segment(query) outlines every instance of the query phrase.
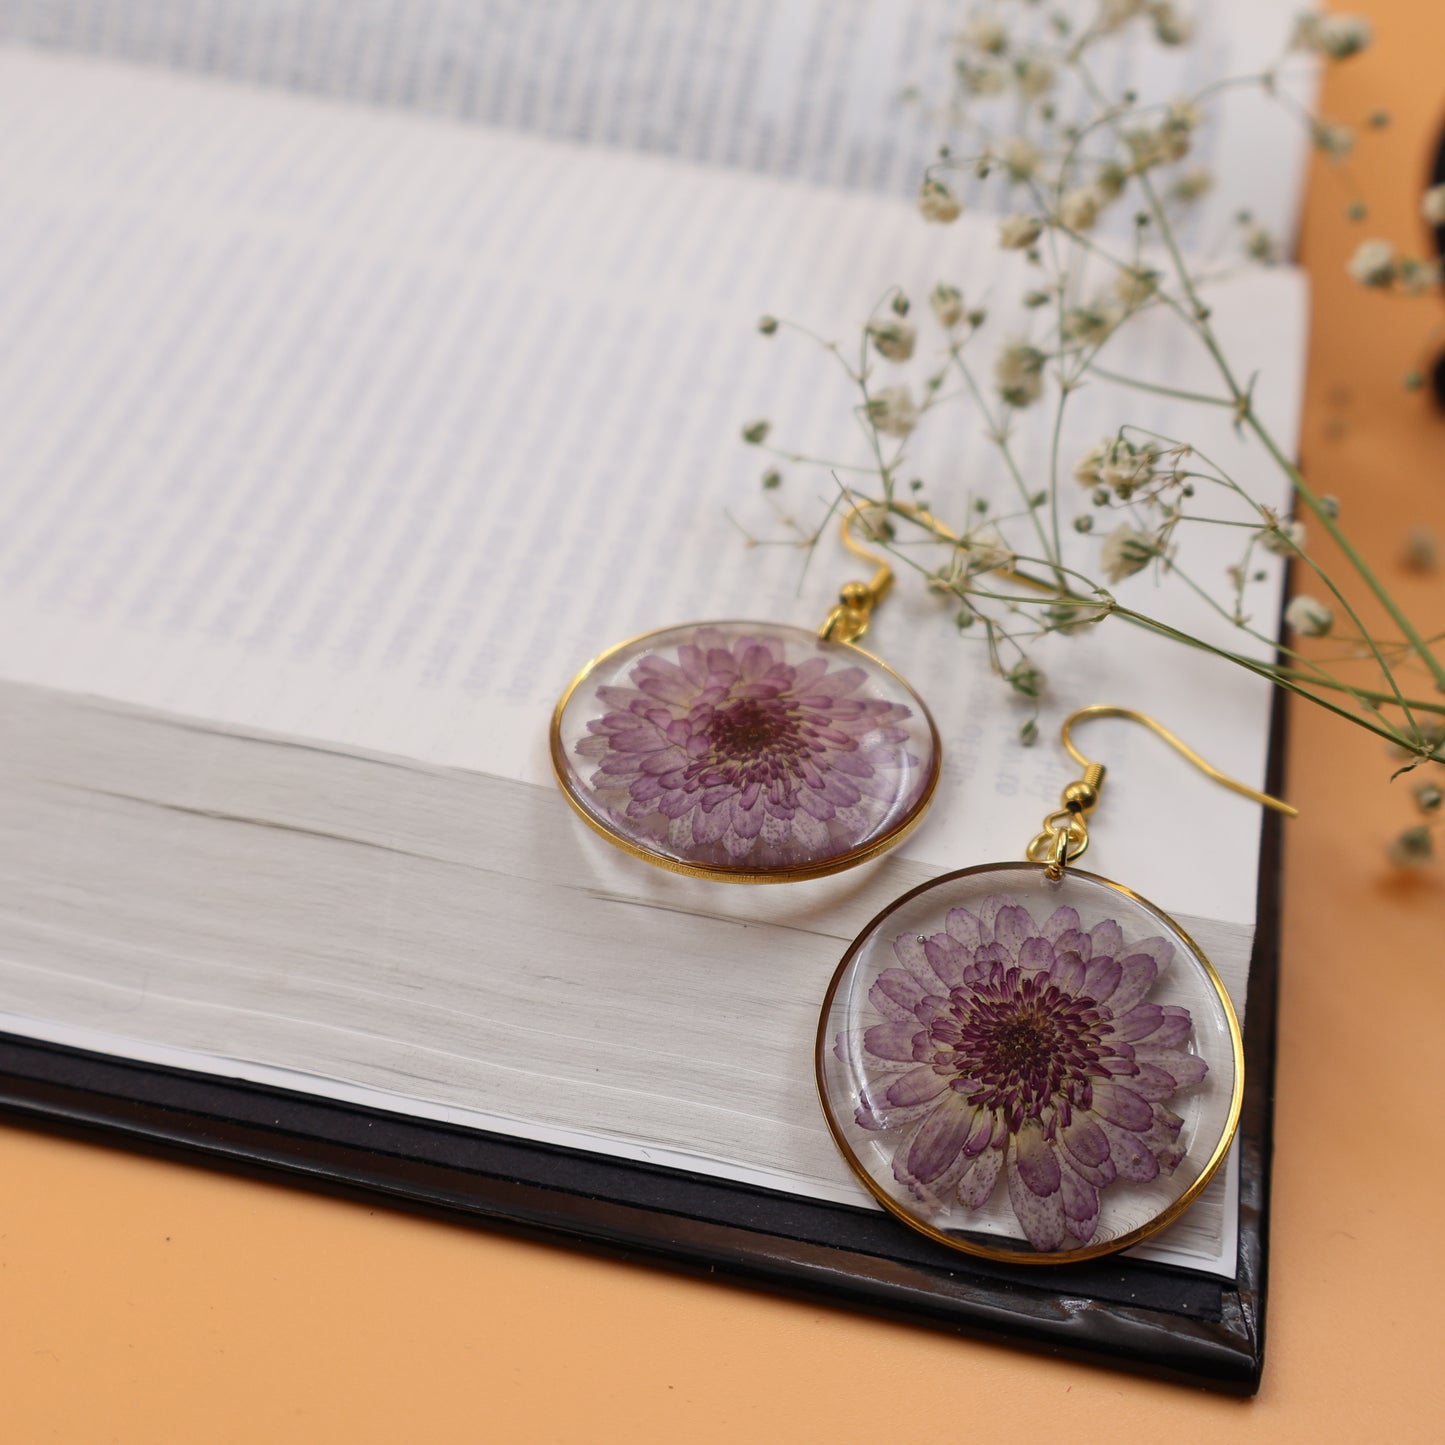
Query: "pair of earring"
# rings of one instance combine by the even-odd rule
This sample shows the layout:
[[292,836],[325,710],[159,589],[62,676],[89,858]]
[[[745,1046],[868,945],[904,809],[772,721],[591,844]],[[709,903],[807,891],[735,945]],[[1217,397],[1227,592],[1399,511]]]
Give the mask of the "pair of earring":
[[[1074,1262],[1135,1245],[1178,1217],[1202,1192],[1225,1158],[1238,1123],[1244,1085],[1241,1030],[1227,991],[1209,959],[1174,919],[1121,884],[1077,869],[1106,772],[1076,749],[1070,732],[1079,721],[1111,715],[1144,724],[1221,784],[1289,815],[1291,807],[1221,775],[1154,720],[1128,709],[1101,704],[1075,712],[1063,725],[1062,744],[1084,769],[1018,861],[994,862],[950,873],[898,897],[853,940],[822,1001],[814,1065],[825,1120],[841,1153],[877,1202],[909,1226],[956,1250],[1007,1262]],[[690,877],[759,883],[818,878],[875,858],[918,824],[937,786],[942,746],[924,702],[894,671],[857,645],[893,574],[852,539],[854,512],[844,522],[844,541],[878,567],[869,583],[849,583],[819,631],[756,622],[709,622],[648,633],[589,662],[564,693],[553,715],[550,750],[561,790],[586,823],[628,853]]]

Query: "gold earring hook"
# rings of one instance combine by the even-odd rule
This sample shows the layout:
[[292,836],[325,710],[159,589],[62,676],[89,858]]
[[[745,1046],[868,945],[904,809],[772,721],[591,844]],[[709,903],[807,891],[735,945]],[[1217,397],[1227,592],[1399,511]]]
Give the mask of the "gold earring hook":
[[1084,768],[1084,777],[1067,785],[1061,797],[1062,807],[1047,817],[1042,831],[1029,843],[1025,856],[1031,861],[1044,864],[1049,878],[1062,878],[1065,866],[1084,854],[1089,842],[1087,815],[1097,806],[1105,775],[1105,766],[1084,757],[1072,740],[1072,730],[1078,723],[1099,718],[1116,718],[1144,725],[1216,783],[1289,817],[1298,816],[1298,810],[1284,801],[1254,789],[1216,769],[1169,730],[1144,713],[1118,705],[1098,704],[1079,709],[1068,716],[1061,727],[1061,742],[1072,758]]
[[885,559],[861,545],[854,533],[855,523],[869,528],[869,534],[874,536],[862,505],[850,503],[842,519],[841,534],[844,545],[852,554],[874,565],[874,575],[868,582],[850,581],[840,589],[839,600],[819,629],[819,637],[826,641],[850,643],[859,640],[867,631],[873,610],[891,588],[894,580],[894,571]]
[[1066,718],[1061,728],[1061,742],[1073,759],[1085,768],[1102,767],[1085,758],[1072,741],[1072,729],[1077,723],[1098,718],[1115,718],[1134,722],[1146,727],[1194,765],[1200,771],[1218,784],[1255,802],[1291,817],[1298,817],[1298,810],[1284,801],[1254,789],[1216,769],[1178,737],[1149,716],[1136,710],[1116,705],[1098,704],[1079,709]]

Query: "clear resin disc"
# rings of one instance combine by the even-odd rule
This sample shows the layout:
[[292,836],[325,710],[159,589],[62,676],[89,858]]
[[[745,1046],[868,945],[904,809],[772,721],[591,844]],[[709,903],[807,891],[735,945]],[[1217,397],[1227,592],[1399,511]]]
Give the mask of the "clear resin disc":
[[675,871],[733,881],[773,883],[821,876],[864,862],[899,841],[920,818],[938,781],[939,747],[935,725],[918,696],[887,666],[853,645],[825,642],[802,628],[755,622],[711,622],[655,631],[610,650],[589,664],[566,691],[554,714],[551,741],[553,767],[565,795],[588,823],[630,853]]
[[947,875],[900,898],[868,926],[845,954],[823,1005],[816,1066],[824,1112],[839,1148],[876,1198],[903,1221],[950,1246],[987,1257],[1042,1262],[1084,1259],[1135,1244],[1177,1216],[1198,1196],[1224,1157],[1238,1120],[1243,1083],[1241,1036],[1229,998],[1208,960],[1171,918],[1115,883],[1072,869],[1053,881],[1038,864],[1005,862]]

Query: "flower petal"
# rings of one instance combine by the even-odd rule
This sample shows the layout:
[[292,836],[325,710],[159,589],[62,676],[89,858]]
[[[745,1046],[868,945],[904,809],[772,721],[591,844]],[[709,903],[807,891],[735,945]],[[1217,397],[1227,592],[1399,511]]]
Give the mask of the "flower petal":
[[888,1104],[898,1107],[909,1107],[935,1098],[947,1089],[949,1077],[930,1066],[923,1066],[912,1070],[890,1084],[883,1093]]
[[930,965],[925,953],[925,943],[916,933],[901,933],[893,940],[893,951],[900,964],[919,984],[925,994],[940,992],[941,982]]
[[1105,1122],[1102,1126],[1110,1142],[1111,1159],[1120,1177],[1134,1182],[1147,1183],[1159,1174],[1159,1165],[1155,1156],[1137,1134]]
[[1054,960],[1054,949],[1049,940],[1035,936],[1024,939],[1019,951],[1018,960],[1020,967],[1029,970],[1044,972],[1051,970]]
[[1070,1124],[1062,1130],[1060,1136],[1066,1148],[1075,1161],[1086,1166],[1099,1167],[1109,1156],[1109,1142],[1099,1125],[1085,1113],[1076,1112]]
[[1177,1082],[1173,1075],[1157,1065],[1147,1062],[1139,1062],[1137,1066],[1137,1073],[1130,1077],[1129,1089],[1147,1101],[1161,1101],[1171,1097],[1177,1086]]
[[994,939],[1008,951],[1011,959],[1017,959],[1023,943],[1034,931],[1033,922],[1025,909],[1011,902],[997,912],[994,924]]
[[982,941],[982,931],[979,919],[965,908],[955,908],[948,911],[945,920],[945,927],[948,934],[970,953],[978,947]]
[[1121,927],[1116,921],[1109,919],[1100,922],[1089,931],[1092,942],[1092,956],[1113,957],[1123,948],[1123,937]]
[[1096,1230],[1100,1205],[1099,1190],[1068,1167],[1062,1171],[1060,1193],[1069,1232],[1083,1244],[1091,1240]]
[[1028,1119],[1018,1133],[1015,1142],[1015,1160],[1020,1177],[1030,1190],[1037,1195],[1046,1196],[1055,1193],[1060,1187],[1061,1170],[1053,1147],[1045,1137],[1042,1127],[1037,1119]]
[[1150,1127],[1153,1117],[1147,1102],[1132,1090],[1111,1080],[1097,1078],[1093,1083],[1093,1113],[1123,1129],[1140,1130]]
[[965,971],[972,959],[972,955],[947,932],[931,935],[922,947],[931,969],[947,990],[963,984]]
[[1016,1217],[1025,1235],[1034,1248],[1041,1251],[1057,1250],[1063,1242],[1065,1233],[1063,1208],[1061,1196],[1057,1190],[1046,1196],[1040,1196],[1029,1189],[1022,1179],[1014,1160],[1010,1159],[1007,1164],[1006,1172],[1009,1197]]
[[1041,927],[1041,934],[1052,943],[1056,943],[1060,935],[1067,930],[1077,930],[1080,925],[1079,915],[1074,908],[1064,905],[1056,909]]
[[907,1022],[889,1022],[869,1027],[863,1035],[864,1048],[878,1059],[908,1062],[917,1062],[915,1040],[922,1038],[926,1044],[926,1033],[918,1028],[916,1021],[911,1020]]
[[1132,953],[1120,962],[1121,975],[1119,983],[1110,997],[1097,1001],[1107,1002],[1112,1012],[1117,1016],[1121,1016],[1143,1000],[1158,975],[1158,964],[1152,956],[1140,953]]
[[1176,1005],[1162,1005],[1162,1012],[1164,1016],[1160,1026],[1148,1041],[1150,1047],[1165,1048],[1174,1048],[1186,1042],[1192,1031],[1192,1018],[1188,1010]]
[[1155,1031],[1164,1020],[1163,1008],[1155,1004],[1145,1002],[1139,1004],[1116,1019],[1112,1026],[1113,1037],[1117,1040],[1130,1042],[1146,1038]]
[[986,1204],[993,1193],[1004,1157],[1004,1151],[1000,1149],[988,1149],[983,1152],[960,1182],[958,1190],[960,1199],[968,1208],[977,1209]]
[[1162,1069],[1174,1079],[1176,1087],[1183,1087],[1201,1083],[1208,1071],[1207,1063],[1202,1057],[1179,1050],[1147,1047],[1136,1050],[1136,1058],[1141,1065],[1146,1064]]
[[1082,994],[1102,1004],[1112,995],[1121,977],[1121,971],[1118,962],[1110,955],[1096,954],[1087,964]]
[[1085,994],[1086,967],[1084,962],[1076,952],[1068,951],[1060,953],[1056,950],[1051,975],[1052,980],[1062,990],[1077,997]]
[[956,1162],[973,1124],[976,1111],[959,1093],[950,1090],[917,1131],[907,1152],[907,1170],[917,1181],[928,1182],[935,1180]]

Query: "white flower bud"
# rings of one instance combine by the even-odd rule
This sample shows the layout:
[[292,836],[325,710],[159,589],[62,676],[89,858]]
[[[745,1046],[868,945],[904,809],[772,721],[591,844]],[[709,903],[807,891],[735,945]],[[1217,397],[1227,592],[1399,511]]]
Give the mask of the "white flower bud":
[[1024,57],[1016,62],[1014,69],[1014,78],[1020,92],[1028,99],[1036,99],[1046,93],[1054,86],[1056,77],[1053,66],[1045,61],[1028,57]]
[[1298,18],[1293,39],[1294,47],[1339,60],[1355,55],[1367,48],[1372,39],[1372,30],[1369,21],[1359,16],[1340,14],[1317,15],[1305,14]]
[[889,360],[901,362],[907,360],[913,355],[916,339],[916,330],[913,324],[905,320],[898,319],[872,323],[867,328],[868,335],[879,353]]
[[1327,635],[1332,628],[1334,619],[1332,611],[1326,604],[1308,595],[1300,595],[1291,600],[1285,610],[1285,622],[1290,629],[1302,636],[1311,637],[1321,637]]
[[1169,3],[1158,3],[1152,6],[1152,15],[1156,39],[1164,46],[1181,46],[1189,43],[1194,36],[1194,25],[1191,19],[1182,15]]
[[1297,520],[1281,520],[1274,526],[1261,529],[1259,534],[1260,544],[1268,551],[1278,556],[1291,557],[1304,550],[1306,543],[1306,530],[1304,524]]
[[947,329],[956,326],[963,319],[965,312],[963,294],[956,288],[940,281],[935,287],[930,296],[930,304],[938,321]]
[[1135,309],[1143,305],[1156,294],[1160,277],[1158,272],[1146,266],[1139,265],[1123,269],[1116,274],[1113,285],[1116,296],[1129,309]]
[[1265,264],[1273,264],[1279,259],[1279,249],[1275,237],[1265,226],[1257,222],[1251,224],[1246,228],[1244,242],[1245,253],[1251,258]]
[[1042,375],[1045,357],[1038,349],[1021,342],[1015,342],[1006,347],[1000,353],[995,364],[995,383],[1002,398],[1012,406],[1023,407],[1038,399],[1042,390]]
[[866,410],[868,419],[879,432],[904,438],[912,432],[918,422],[918,409],[906,385],[882,389],[869,399]]
[[1445,225],[1445,184],[1439,184],[1428,189],[1423,195],[1421,209],[1423,217],[1432,226]]
[[1006,29],[996,17],[989,15],[975,17],[966,27],[963,38],[968,45],[979,51],[995,55],[1001,54],[1007,49],[1008,37]]
[[1119,527],[1105,539],[1101,552],[1101,562],[1107,579],[1115,584],[1144,569],[1160,552],[1158,538],[1126,524]]
[[1032,245],[1038,240],[1043,228],[1043,221],[1034,215],[1014,214],[1004,217],[999,224],[999,245],[1005,249],[1024,249]]
[[1393,245],[1388,241],[1376,239],[1362,242],[1349,262],[1346,269],[1351,277],[1364,286],[1379,288],[1388,288],[1396,278],[1397,260]]
[[1039,151],[1031,142],[1021,137],[1013,137],[1004,144],[1001,154],[1004,165],[1011,179],[1017,181],[1026,181],[1036,174],[1042,158]]
[[930,176],[925,179],[920,189],[918,207],[925,220],[932,222],[947,223],[956,220],[962,212],[962,203],[947,184]]
[[1096,223],[1102,199],[1093,187],[1080,187],[1064,192],[1059,203],[1059,220],[1066,229],[1078,232],[1087,231]]

